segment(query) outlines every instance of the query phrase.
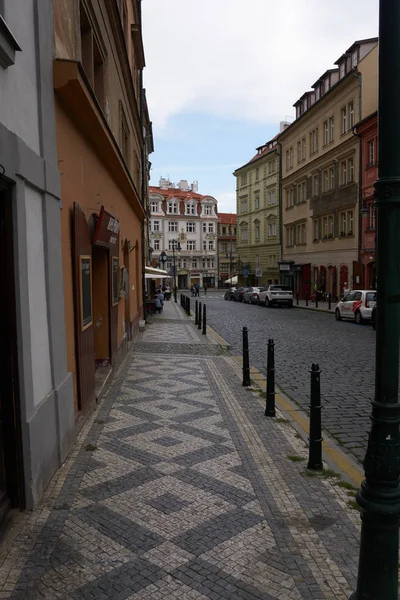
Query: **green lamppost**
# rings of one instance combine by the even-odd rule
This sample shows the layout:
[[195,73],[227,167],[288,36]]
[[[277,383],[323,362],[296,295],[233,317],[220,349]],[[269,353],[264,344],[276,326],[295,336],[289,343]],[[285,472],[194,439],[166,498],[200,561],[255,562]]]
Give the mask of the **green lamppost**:
[[379,99],[378,103],[379,159],[378,179],[375,184],[375,193],[377,212],[377,318],[375,396],[372,406],[372,424],[364,464],[366,478],[357,496],[357,500],[361,508],[362,528],[357,589],[351,600],[398,600],[399,530],[400,508],[400,442],[399,438],[400,406],[398,401],[399,383],[400,299],[400,46],[400,0],[380,0],[379,51]]

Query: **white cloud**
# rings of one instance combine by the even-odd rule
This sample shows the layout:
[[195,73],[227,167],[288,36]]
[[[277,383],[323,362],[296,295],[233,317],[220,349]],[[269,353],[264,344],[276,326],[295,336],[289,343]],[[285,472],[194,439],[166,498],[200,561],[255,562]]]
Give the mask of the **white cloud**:
[[227,192],[215,193],[212,195],[217,199],[218,203],[218,212],[223,213],[232,213],[236,214],[236,197],[235,190],[231,192]]
[[309,0],[304,4],[291,0],[276,2],[269,0],[236,0],[145,0],[142,5],[146,59],[145,82],[151,118],[158,129],[166,127],[171,116],[190,111],[253,120],[276,124],[293,113],[292,105],[326,69],[331,68],[334,62],[355,40],[377,35],[378,0],[337,0],[333,3],[327,0]]

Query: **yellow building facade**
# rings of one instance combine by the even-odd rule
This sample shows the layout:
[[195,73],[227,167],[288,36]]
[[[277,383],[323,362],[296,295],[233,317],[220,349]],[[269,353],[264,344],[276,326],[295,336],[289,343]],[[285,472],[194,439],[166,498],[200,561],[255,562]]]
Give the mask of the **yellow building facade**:
[[280,243],[280,197],[279,192],[280,160],[277,137],[256,149],[258,153],[247,163],[233,172],[236,179],[238,277],[238,285],[247,285],[262,286],[279,282]]
[[302,297],[313,294],[315,288],[336,297],[340,295],[345,287],[354,288],[361,283],[361,266],[359,253],[360,201],[360,139],[354,132],[354,125],[377,108],[377,63],[378,51],[377,38],[355,42],[336,62],[337,68],[326,71],[316,82],[294,105],[296,109],[296,120],[281,133],[279,139],[282,158],[282,261],[280,265],[282,280],[290,285]]

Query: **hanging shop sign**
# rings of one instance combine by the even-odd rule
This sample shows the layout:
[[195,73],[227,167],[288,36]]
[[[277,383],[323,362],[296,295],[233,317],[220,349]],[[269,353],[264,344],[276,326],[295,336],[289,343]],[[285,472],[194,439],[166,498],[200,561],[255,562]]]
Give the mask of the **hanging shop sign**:
[[93,244],[108,247],[112,247],[116,245],[120,226],[119,220],[110,213],[102,206],[100,211],[93,238]]

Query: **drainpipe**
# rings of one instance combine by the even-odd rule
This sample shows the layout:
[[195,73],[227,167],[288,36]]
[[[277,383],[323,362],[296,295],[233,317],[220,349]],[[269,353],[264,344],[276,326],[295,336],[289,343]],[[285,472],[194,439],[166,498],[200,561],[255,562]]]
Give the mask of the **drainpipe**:
[[[284,260],[283,259],[283,208],[282,185],[282,146],[281,142],[276,143],[279,147],[279,153],[276,154],[279,158],[278,162],[279,168],[279,174],[278,172],[279,180],[279,223],[280,245],[279,251],[280,253],[280,261]],[[281,275],[279,271],[279,281],[281,281]]]
[[146,188],[145,184],[147,171],[146,166],[146,159],[145,144],[146,142],[143,130],[144,125],[143,120],[144,109],[143,96],[143,72],[141,69],[140,74],[140,125],[142,137],[141,160],[142,164],[141,175],[141,198],[142,204],[145,210],[145,217],[141,224],[141,239],[142,255],[141,259],[142,263],[142,293],[143,315],[143,319],[147,321],[146,306],[146,281],[145,276],[146,254],[145,241],[146,243],[145,229],[145,225],[147,222],[148,217],[147,210],[147,198],[145,198],[145,192]]
[[[358,246],[358,262],[361,263],[362,234],[362,218],[361,211],[363,198],[362,193],[363,189],[362,182],[362,144],[361,135],[356,132],[356,126],[353,126],[352,130],[353,134],[359,138],[359,170],[358,193],[358,229],[359,233]],[[358,79],[359,97],[359,121],[363,120],[362,119],[362,80],[361,75],[357,74],[353,71],[353,76]],[[365,284],[365,279],[364,268],[363,271],[363,278]]]

